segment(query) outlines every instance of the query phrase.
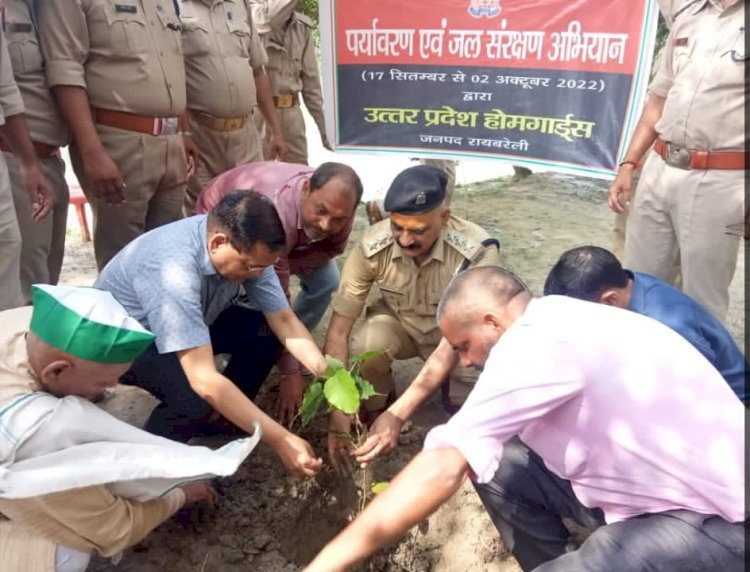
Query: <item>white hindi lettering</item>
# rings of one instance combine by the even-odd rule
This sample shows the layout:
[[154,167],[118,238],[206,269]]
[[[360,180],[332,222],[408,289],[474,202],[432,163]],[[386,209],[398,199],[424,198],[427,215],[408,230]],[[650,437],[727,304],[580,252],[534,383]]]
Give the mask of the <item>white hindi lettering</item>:
[[[412,56],[416,53],[424,60],[443,58],[447,54],[461,59],[472,60],[479,58],[483,53],[490,60],[540,60],[546,56],[551,62],[595,62],[603,64],[610,62],[624,63],[629,35],[625,33],[584,32],[580,22],[576,20],[569,22],[567,29],[550,33],[550,42],[545,42],[547,32],[540,30],[508,30],[505,18],[500,23],[500,29],[488,30],[450,29],[446,18],[442,18],[439,28],[412,29],[378,28],[378,18],[373,18],[371,28],[345,30],[346,49],[355,56],[384,56],[397,57],[405,55]],[[452,74],[453,81],[460,81]],[[447,33],[447,47],[444,41]]]
[[345,30],[347,50],[355,56],[361,55],[370,56],[392,56],[397,57],[403,54],[413,55],[413,45],[415,30],[411,29],[377,29],[378,18],[373,18],[371,28]]
[[484,30],[449,30],[449,34],[448,52],[450,55],[457,56],[461,58],[474,59],[480,55],[482,48],[482,37],[484,34]]
[[463,141],[463,137],[459,136],[438,135],[434,135],[420,134],[419,137],[421,143],[434,143],[441,144],[458,145],[462,145]]
[[542,51],[545,35],[545,31],[526,31],[506,30],[508,20],[504,19],[501,22],[501,30],[487,30],[486,54],[488,58],[508,60],[513,59],[525,59],[534,55],[538,61],[542,58]]
[[569,25],[567,31],[551,33],[552,45],[547,57],[552,61],[564,62],[577,60],[582,62],[591,61],[603,64],[614,61],[621,65],[624,60],[626,46],[628,38],[628,34],[581,32],[581,23],[573,20]]
[[447,21],[444,17],[441,21],[441,29],[419,29],[419,51],[421,59],[430,59],[431,56],[442,57],[443,53],[443,40],[445,33],[445,29],[447,25]]

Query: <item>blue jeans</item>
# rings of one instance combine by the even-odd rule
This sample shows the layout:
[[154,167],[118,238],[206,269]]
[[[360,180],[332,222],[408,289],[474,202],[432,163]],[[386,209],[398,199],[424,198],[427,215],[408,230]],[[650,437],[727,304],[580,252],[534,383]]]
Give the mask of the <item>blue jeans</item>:
[[[176,353],[159,354],[154,343],[136,359],[129,369],[120,379],[120,383],[141,387],[162,401],[152,412],[144,427],[147,432],[182,442],[187,442],[209,418],[213,411],[212,406],[201,398],[192,388],[180,364]],[[223,311],[209,328],[214,354],[227,353],[232,355],[223,373],[249,398],[253,399],[268,375],[281,349],[281,344],[270,329],[262,313],[239,306],[233,305]]]
[[332,259],[316,269],[312,273],[305,275],[298,274],[301,289],[293,303],[293,310],[305,327],[311,331],[317,326],[324,314],[330,302],[332,295],[338,287],[340,279],[340,274],[336,261]]

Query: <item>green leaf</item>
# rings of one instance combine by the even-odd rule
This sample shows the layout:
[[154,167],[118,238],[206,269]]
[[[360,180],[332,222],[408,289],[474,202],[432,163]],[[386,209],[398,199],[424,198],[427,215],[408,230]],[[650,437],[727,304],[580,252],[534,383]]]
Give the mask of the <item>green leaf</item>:
[[305,427],[309,424],[316,415],[325,400],[325,396],[323,390],[323,385],[319,382],[314,382],[308,386],[304,394],[302,404],[300,408],[300,412],[302,416],[302,426]]
[[383,481],[375,483],[374,483],[371,488],[371,492],[376,495],[377,495],[383,492],[389,486],[389,482],[387,481]]
[[347,370],[343,369],[338,371],[325,382],[324,389],[324,394],[330,405],[345,413],[351,414],[356,413],[359,408],[360,403],[360,399],[358,390],[354,380],[351,375]]
[[354,376],[355,383],[357,387],[360,396],[360,400],[363,401],[377,394],[375,390],[373,385],[368,381],[359,376]]
[[328,366],[324,372],[324,376],[328,378],[334,375],[338,371],[346,368],[343,362],[329,355],[325,356]]
[[363,363],[368,360],[378,356],[382,353],[380,350],[370,350],[354,356],[349,360],[352,362]]

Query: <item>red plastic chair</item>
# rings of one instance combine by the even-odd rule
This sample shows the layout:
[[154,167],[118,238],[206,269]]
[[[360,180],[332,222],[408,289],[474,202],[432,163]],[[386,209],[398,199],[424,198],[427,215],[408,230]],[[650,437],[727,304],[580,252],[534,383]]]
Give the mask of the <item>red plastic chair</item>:
[[75,207],[83,243],[91,241],[91,237],[87,217],[85,206],[88,202],[86,197],[82,191],[80,185],[73,184],[69,184],[70,197],[68,202]]

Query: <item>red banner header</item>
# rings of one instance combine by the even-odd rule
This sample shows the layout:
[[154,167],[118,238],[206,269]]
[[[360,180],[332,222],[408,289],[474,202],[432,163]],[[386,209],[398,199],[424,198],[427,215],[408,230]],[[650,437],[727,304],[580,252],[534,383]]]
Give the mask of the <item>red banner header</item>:
[[631,73],[635,67],[644,15],[643,5],[646,0],[632,0],[632,10],[623,12],[620,0],[600,0],[595,3],[579,0],[434,0],[428,13],[416,3],[405,0],[337,0],[332,3],[336,25],[336,58],[338,64],[407,64],[463,66],[500,66],[508,68],[555,69],[615,73]]

